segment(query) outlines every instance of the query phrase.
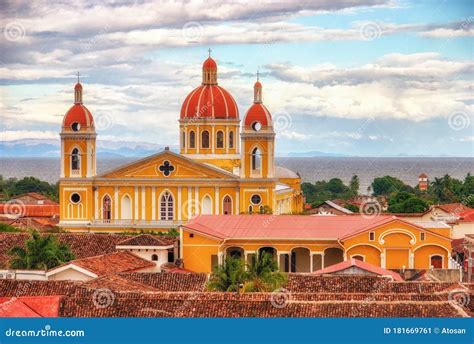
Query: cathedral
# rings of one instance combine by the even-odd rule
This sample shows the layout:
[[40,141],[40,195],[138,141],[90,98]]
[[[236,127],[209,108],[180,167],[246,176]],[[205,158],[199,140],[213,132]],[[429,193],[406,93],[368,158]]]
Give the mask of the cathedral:
[[96,173],[96,135],[93,116],[83,103],[83,88],[79,81],[74,88],[74,104],[64,116],[61,133],[60,214],[60,227],[67,231],[126,232],[141,230],[164,230],[175,228],[201,214],[227,215],[260,213],[271,214],[301,213],[304,209],[299,175],[285,168],[275,165],[275,135],[271,113],[263,103],[262,85],[258,78],[254,86],[254,98],[241,123],[238,106],[231,93],[218,84],[218,70],[216,62],[210,56],[204,62],[202,68],[202,83],[185,98],[180,111],[179,128],[180,154],[166,148],[158,153],[100,174]]

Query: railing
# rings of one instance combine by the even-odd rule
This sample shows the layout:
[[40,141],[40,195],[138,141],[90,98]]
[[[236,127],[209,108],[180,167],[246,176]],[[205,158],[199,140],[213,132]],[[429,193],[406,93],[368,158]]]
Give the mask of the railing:
[[119,226],[123,227],[125,226],[130,227],[153,226],[168,227],[172,227],[180,224],[184,221],[164,220],[149,220],[151,221],[143,220],[126,220],[120,219],[122,220],[116,219],[98,219],[92,221],[91,225],[106,226]]

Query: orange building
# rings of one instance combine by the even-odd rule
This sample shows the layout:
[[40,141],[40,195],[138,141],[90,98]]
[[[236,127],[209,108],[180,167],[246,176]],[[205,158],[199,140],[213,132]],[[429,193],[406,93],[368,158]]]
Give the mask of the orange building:
[[427,224],[423,227],[392,216],[379,216],[372,218],[365,218],[361,216],[320,216],[282,215],[278,216],[266,215],[236,215],[234,216],[199,216],[181,227],[181,255],[186,269],[198,272],[210,272],[214,266],[222,262],[225,256],[238,256],[247,260],[260,251],[271,253],[279,264],[281,271],[290,272],[313,272],[349,259],[358,259],[379,267],[389,269],[415,269],[446,268],[450,266],[451,241],[449,228],[440,228]]
[[254,101],[246,114],[241,128],[238,106],[230,93],[218,84],[217,64],[210,56],[204,63],[202,69],[202,83],[185,98],[181,108],[179,123],[180,153],[173,153],[169,149],[99,175],[96,174],[96,135],[93,116],[83,103],[83,88],[79,81],[74,87],[75,102],[64,117],[61,133],[60,225],[63,229],[73,231],[130,231],[142,229],[154,230],[174,228],[199,214],[284,213],[299,213],[303,211],[303,199],[300,187],[300,177],[294,172],[275,165],[274,157],[275,135],[271,114],[263,104],[262,95],[262,84],[257,80],[254,86]]

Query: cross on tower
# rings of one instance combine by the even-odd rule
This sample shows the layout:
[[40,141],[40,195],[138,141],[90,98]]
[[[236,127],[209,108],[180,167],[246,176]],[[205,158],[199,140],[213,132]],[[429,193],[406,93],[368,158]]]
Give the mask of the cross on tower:
[[259,81],[259,70],[257,70],[257,81]]
[[77,81],[79,84],[80,80],[80,72],[77,72]]
[[211,55],[212,49],[210,48],[208,49],[209,57],[211,57]]
[[175,169],[175,168],[169,161],[165,161],[164,160],[163,165],[159,166],[159,170],[162,172],[164,176],[169,176]]

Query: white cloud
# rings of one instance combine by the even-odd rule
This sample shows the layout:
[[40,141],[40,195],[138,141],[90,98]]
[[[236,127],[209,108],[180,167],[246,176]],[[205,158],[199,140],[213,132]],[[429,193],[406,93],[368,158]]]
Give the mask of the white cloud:
[[43,131],[21,130],[6,130],[0,132],[0,141],[11,141],[25,139],[59,139],[59,133],[52,131]]
[[277,133],[278,136],[281,136],[286,138],[290,140],[302,141],[309,140],[311,137],[311,135],[306,135],[306,134],[295,131],[284,130],[282,131]]

